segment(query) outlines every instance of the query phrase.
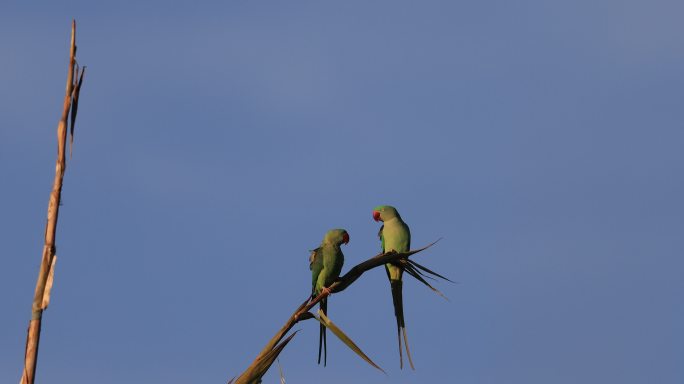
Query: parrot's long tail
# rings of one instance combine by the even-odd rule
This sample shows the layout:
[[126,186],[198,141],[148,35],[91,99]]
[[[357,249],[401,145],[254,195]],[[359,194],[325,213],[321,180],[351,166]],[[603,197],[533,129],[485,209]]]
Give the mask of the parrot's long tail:
[[[324,362],[325,367],[327,363],[327,352],[326,331],[326,327],[322,324],[320,324],[319,335],[318,365],[321,361],[321,352],[323,352]],[[327,298],[325,298],[320,301],[319,305],[322,312],[327,316]]]
[[400,358],[400,368],[403,369],[402,332],[408,360],[412,369],[415,370],[410,352],[405,326],[403,310],[402,285],[402,280],[390,280],[392,296],[397,324],[398,339]]

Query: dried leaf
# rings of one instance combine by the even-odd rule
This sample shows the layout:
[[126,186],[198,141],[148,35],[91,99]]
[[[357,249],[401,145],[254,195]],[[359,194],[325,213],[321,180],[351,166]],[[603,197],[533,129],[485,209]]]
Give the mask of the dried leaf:
[[408,260],[409,263],[418,268],[432,275],[440,278],[444,280],[448,281],[452,283],[456,283],[455,282],[431,270],[421,265],[413,260]]
[[448,301],[448,298],[440,291],[427,282],[422,276],[422,274],[414,267],[408,264],[407,263],[404,267],[404,271],[425,285],[433,291]]
[[331,331],[334,334],[346,345],[365,361],[371,365],[384,373],[387,373],[371,360],[343,331],[339,328],[320,310],[318,311],[319,317],[315,317],[318,321]]
[[[79,79],[75,82],[73,90],[72,102],[71,109],[71,115],[70,138],[70,147],[69,145],[70,153],[70,159],[72,154],[73,148],[73,143],[75,122],[78,108],[80,90],[82,83],[86,67],[85,66],[81,69]],[[76,73],[78,73],[78,66],[76,69]]]
[[41,309],[45,309],[48,307],[50,299],[50,295],[54,280],[54,274],[55,266],[57,259],[56,254],[53,254],[51,259],[50,266],[47,279],[44,288],[42,297],[43,297],[41,305]]
[[245,379],[239,378],[237,381],[251,383],[260,383],[262,378],[271,366],[280,353],[291,340],[296,335],[298,331],[296,331],[283,340],[270,351],[255,365],[253,369],[248,372],[245,372]]
[[285,380],[281,364],[279,363],[279,359],[276,360],[278,365],[280,378],[280,383],[282,384],[286,384],[286,380]]

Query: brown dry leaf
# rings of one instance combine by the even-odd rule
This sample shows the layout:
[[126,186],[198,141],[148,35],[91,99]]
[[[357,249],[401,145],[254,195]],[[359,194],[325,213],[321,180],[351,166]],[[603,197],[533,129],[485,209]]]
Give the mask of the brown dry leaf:
[[371,365],[384,373],[386,373],[383,369],[373,362],[352,340],[338,327],[320,310],[318,311],[319,317],[315,317],[318,321],[331,331],[334,334],[346,345],[365,361]]
[[237,379],[237,382],[260,383],[262,378],[274,362],[275,360],[285,347],[297,333],[299,331],[296,331],[286,338],[277,345],[262,358],[250,372],[245,372],[246,376],[242,376]]
[[53,254],[47,279],[45,285],[42,297],[43,297],[41,305],[41,309],[45,309],[48,307],[50,299],[50,295],[54,280],[54,274],[55,266],[57,259],[56,254]]
[[[86,67],[84,66],[80,71],[80,75],[74,86],[73,91],[71,110],[71,116],[70,139],[70,144],[69,148],[70,152],[70,159],[73,151],[74,129],[78,106],[80,90],[82,83]],[[78,66],[75,71],[78,75]]]

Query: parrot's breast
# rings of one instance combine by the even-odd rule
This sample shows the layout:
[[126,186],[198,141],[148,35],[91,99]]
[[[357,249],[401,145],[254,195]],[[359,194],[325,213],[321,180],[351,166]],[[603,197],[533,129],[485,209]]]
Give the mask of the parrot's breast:
[[399,220],[392,220],[384,223],[383,234],[386,252],[393,250],[397,252],[405,252],[409,251],[410,243],[410,233],[407,225]]

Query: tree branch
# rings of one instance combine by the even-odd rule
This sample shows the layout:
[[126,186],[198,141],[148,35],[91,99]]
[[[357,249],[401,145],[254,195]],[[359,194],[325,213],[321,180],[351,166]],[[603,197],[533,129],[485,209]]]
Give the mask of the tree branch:
[[[312,308],[321,300],[326,297],[331,293],[337,293],[341,292],[347,288],[366,272],[370,270],[388,263],[400,263],[402,259],[408,259],[408,257],[429,248],[439,241],[438,240],[422,248],[403,253],[399,253],[392,251],[379,254],[355,266],[328,287],[329,291],[323,291],[314,298],[308,298],[301,304],[297,308],[280,329],[265,346],[257,356],[250,366],[234,381],[234,384],[246,384],[261,383],[261,378],[266,372],[275,358],[273,355],[274,349],[280,352],[286,343],[291,339],[292,335],[283,343],[278,344],[283,338],[298,322],[315,317],[308,311]],[[233,383],[232,379],[229,383]]]

